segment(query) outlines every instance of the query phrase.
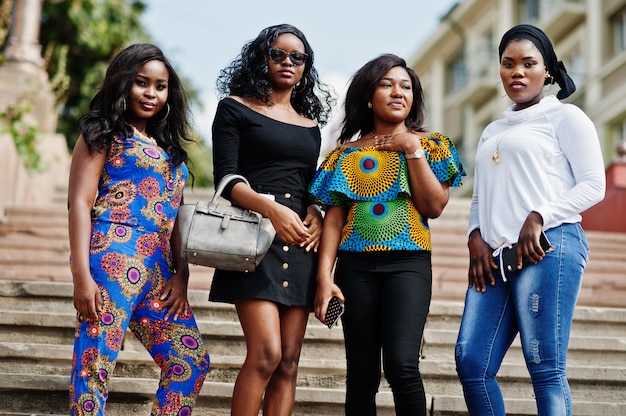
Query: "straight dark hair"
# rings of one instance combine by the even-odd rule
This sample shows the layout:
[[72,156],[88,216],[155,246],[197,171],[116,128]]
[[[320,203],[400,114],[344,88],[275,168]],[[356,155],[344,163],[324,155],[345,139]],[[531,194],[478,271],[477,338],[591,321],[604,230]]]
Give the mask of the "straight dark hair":
[[372,109],[368,107],[380,79],[391,69],[395,67],[401,67],[405,69],[410,77],[413,91],[413,103],[405,122],[406,126],[412,131],[426,131],[423,127],[424,117],[424,103],[423,92],[419,78],[414,70],[407,65],[405,60],[393,54],[383,54],[367,63],[354,74],[346,94],[345,103],[345,114],[340,135],[338,139],[338,143],[345,143],[358,134],[365,135],[373,131],[374,121]]

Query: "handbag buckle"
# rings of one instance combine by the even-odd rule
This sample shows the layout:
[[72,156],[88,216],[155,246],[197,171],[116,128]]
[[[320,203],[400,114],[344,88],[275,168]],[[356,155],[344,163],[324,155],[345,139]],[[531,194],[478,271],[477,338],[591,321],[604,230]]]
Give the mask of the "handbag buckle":
[[229,214],[224,214],[221,224],[222,229],[226,229],[228,228],[231,217],[231,215]]

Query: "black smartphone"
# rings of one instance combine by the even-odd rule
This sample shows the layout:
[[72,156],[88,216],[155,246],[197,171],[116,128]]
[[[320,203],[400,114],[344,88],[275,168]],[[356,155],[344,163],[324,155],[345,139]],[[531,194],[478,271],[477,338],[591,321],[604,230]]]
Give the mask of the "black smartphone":
[[344,306],[339,299],[334,295],[330,300],[327,309],[325,317],[325,322],[329,329],[333,327],[338,321],[344,312],[345,309]]
[[[517,242],[509,249],[504,250],[501,255],[502,257],[502,265],[503,269],[502,272],[506,274],[517,271],[517,253],[516,255]],[[540,237],[540,244],[544,252],[548,252],[554,249],[544,232],[542,230]],[[523,266],[528,265],[528,260],[524,256],[523,261]]]

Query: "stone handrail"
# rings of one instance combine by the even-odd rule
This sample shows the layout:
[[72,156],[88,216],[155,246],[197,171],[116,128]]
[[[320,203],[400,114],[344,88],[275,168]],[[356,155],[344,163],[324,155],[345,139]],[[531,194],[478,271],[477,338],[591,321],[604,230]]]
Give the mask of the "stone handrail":
[[13,206],[47,205],[52,203],[55,190],[58,186],[66,186],[69,169],[70,157],[64,136],[57,134],[46,134],[38,145],[38,150],[46,167],[43,172],[29,172],[24,166],[16,150],[13,138],[8,134],[0,134],[0,152],[2,159],[0,166],[0,222],[4,222],[6,208]]

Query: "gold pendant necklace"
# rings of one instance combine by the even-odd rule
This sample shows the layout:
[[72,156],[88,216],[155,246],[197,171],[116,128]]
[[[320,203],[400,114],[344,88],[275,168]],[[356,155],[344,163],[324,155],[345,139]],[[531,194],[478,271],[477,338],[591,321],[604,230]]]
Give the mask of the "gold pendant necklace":
[[498,164],[500,161],[499,143],[501,138],[500,136],[496,141],[496,147],[491,159],[494,164]]
[[494,164],[498,164],[500,161],[500,154],[498,149],[496,146],[496,149],[491,159]]

